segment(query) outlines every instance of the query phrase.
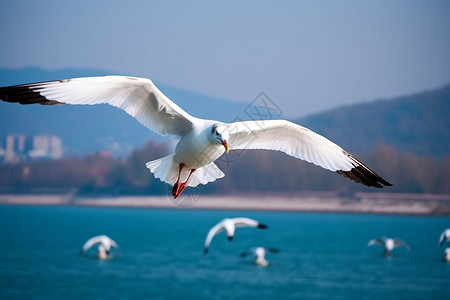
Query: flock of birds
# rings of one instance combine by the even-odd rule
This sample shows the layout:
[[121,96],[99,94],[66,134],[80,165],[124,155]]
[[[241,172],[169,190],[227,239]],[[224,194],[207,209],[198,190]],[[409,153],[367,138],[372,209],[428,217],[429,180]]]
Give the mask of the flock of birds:
[[[204,247],[204,254],[207,254],[213,238],[224,230],[229,241],[232,241],[235,234],[236,228],[245,227],[251,227],[263,229],[267,229],[267,225],[261,223],[251,218],[240,217],[236,218],[225,218],[210,229],[206,237]],[[112,258],[112,248],[115,248],[120,254],[120,249],[116,241],[105,235],[99,235],[91,238],[86,241],[80,250],[80,254],[84,256],[88,254],[90,249],[96,248],[96,252],[95,257],[100,260],[104,260]],[[268,262],[265,258],[266,252],[275,253],[279,253],[278,249],[273,248],[255,247],[241,254],[242,257],[250,256],[254,256],[254,263],[259,266],[268,266]]]
[[[250,227],[262,229],[267,229],[268,226],[253,219],[242,217],[236,218],[225,218],[210,229],[206,237],[203,250],[204,254],[208,253],[211,244],[214,237],[221,232],[225,232],[229,241],[232,241],[237,228],[244,227]],[[112,247],[120,251],[118,244],[106,235],[100,235],[88,239],[82,247],[80,253],[84,256],[92,247],[97,246],[96,254],[96,258],[103,260],[112,258],[111,249]],[[410,251],[411,246],[401,239],[394,238],[382,237],[369,240],[367,246],[379,245],[383,247],[383,256],[390,257],[394,248],[403,247]],[[259,246],[252,248],[247,251],[241,253],[241,257],[251,256],[255,265],[262,267],[267,267],[269,263],[266,258],[266,253],[279,253],[279,249]],[[438,242],[441,246],[450,241],[450,228],[443,231]],[[444,252],[443,260],[450,263],[450,247],[447,247]]]
[[[6,102],[47,105],[76,104],[92,105],[97,104],[108,104],[122,109],[149,129],[164,136],[170,136],[180,138],[174,153],[162,158],[148,162],[146,166],[156,177],[172,186],[172,194],[175,199],[189,186],[194,187],[200,184],[206,184],[226,175],[213,162],[228,150],[247,149],[261,149],[279,151],[335,172],[356,182],[369,186],[379,188],[392,185],[339,146],[326,138],[300,125],[284,120],[257,120],[228,123],[212,120],[196,118],[187,113],[162,93],[150,79],[124,76],[104,76],[102,77],[87,77],[0,87],[0,99]],[[225,230],[229,239],[233,239],[235,227],[246,226],[264,228],[263,224],[247,218],[237,218],[224,220],[212,228],[206,238],[204,250],[206,254],[214,235]],[[118,244],[107,236],[97,236],[88,240],[82,248],[82,253],[86,253],[93,245],[98,245],[98,257],[102,259],[110,257],[111,246],[118,249]],[[385,253],[389,253],[397,246],[410,247],[399,239],[381,238],[369,241],[368,245],[384,245]],[[268,265],[264,257],[266,252],[277,252],[276,249],[267,249],[259,247],[242,254],[246,257],[250,252],[256,257],[255,262],[260,265]],[[450,237],[450,229],[440,238],[448,241]],[[446,248],[446,259],[450,260],[450,249]]]

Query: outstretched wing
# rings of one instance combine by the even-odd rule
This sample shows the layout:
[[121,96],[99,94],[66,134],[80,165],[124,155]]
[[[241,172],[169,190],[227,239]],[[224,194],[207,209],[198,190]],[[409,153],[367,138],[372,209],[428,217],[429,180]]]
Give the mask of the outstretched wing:
[[445,229],[447,230],[444,230],[440,236],[439,243],[442,246],[447,239],[447,235],[449,231],[450,233],[450,229]]
[[266,248],[267,252],[274,253],[278,253],[281,251],[279,249],[275,248],[267,248],[267,250]]
[[246,257],[252,255],[254,255],[254,251],[249,251],[245,252],[242,252],[240,255],[240,257]]
[[235,224],[235,227],[256,227],[264,229],[268,227],[264,224],[260,223],[257,221],[253,219],[242,217],[237,217],[239,218],[234,218],[232,219],[234,224]]
[[411,246],[404,241],[400,239],[396,238],[394,240],[394,246],[399,247],[403,247],[409,250],[411,249]]
[[118,249],[120,249],[117,243],[112,239],[108,237],[110,245],[115,248]]
[[204,247],[204,254],[207,254],[209,249],[209,247],[215,235],[223,231],[224,229],[222,223],[222,221],[211,228],[206,237]]
[[247,121],[231,123],[229,126],[229,132],[230,136],[229,141],[230,149],[261,149],[281,151],[289,155],[306,161],[335,172],[365,185],[379,188],[392,185],[374,172],[336,144],[324,137],[306,128],[294,123],[283,120],[267,120],[263,121]]
[[91,247],[97,244],[103,243],[104,237],[105,236],[96,236],[87,240],[83,246],[82,247],[81,251],[84,253],[88,251]]
[[172,135],[181,137],[190,131],[194,118],[170,100],[154,85],[150,79],[133,77],[117,76],[105,76],[103,77],[87,77],[27,84],[0,88],[0,97],[3,101],[24,104],[40,104],[44,105],[67,104],[108,104],[122,109],[135,118],[142,124],[151,130],[162,135]]
[[378,245],[384,245],[385,243],[385,239],[381,238],[376,238],[378,239],[372,239],[368,242],[367,246]]

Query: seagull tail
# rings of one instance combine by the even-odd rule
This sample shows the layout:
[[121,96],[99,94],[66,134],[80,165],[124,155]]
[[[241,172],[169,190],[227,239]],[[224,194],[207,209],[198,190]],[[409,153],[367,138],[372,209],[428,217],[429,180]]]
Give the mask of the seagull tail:
[[[176,182],[178,177],[179,168],[178,164],[174,162],[174,154],[171,154],[162,158],[148,162],[147,161],[146,166],[154,175],[154,176],[164,182],[169,184],[173,186]],[[191,178],[188,183],[188,186],[195,187],[200,184],[207,184],[208,182],[212,182],[219,178],[226,176],[212,161],[211,163],[203,167],[198,169],[193,173]],[[182,171],[181,178],[183,183],[186,180],[190,170],[186,169]]]
[[177,180],[179,166],[174,162],[173,158],[174,154],[172,154],[162,158],[148,162],[147,161],[146,166],[154,176],[162,181],[171,185],[174,185]]
[[193,187],[194,187],[200,184],[207,184],[207,183],[215,181],[216,179],[224,177],[225,175],[217,166],[214,162],[211,162],[211,163],[203,167],[198,169],[193,173],[191,178],[189,182],[188,181],[188,186]]

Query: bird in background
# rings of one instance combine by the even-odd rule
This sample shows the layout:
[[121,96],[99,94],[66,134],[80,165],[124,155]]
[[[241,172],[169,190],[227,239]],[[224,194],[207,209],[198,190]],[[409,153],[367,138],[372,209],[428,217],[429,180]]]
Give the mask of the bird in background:
[[97,251],[96,255],[98,259],[102,260],[109,259],[111,256],[111,247],[113,247],[120,251],[120,249],[117,243],[106,235],[100,235],[91,238],[86,241],[82,248],[80,252],[83,256],[92,246],[97,246]]
[[265,267],[269,265],[269,263],[266,259],[265,257],[266,253],[279,253],[279,249],[273,248],[255,247],[246,252],[241,253],[241,257],[246,257],[251,255],[254,256],[254,263],[258,266]]
[[384,248],[383,252],[385,256],[390,256],[394,248],[399,247],[403,247],[407,249],[408,251],[411,248],[407,243],[402,240],[397,238],[393,238],[381,237],[382,238],[372,239],[368,242],[367,246],[380,245]]
[[263,229],[267,229],[267,225],[261,223],[253,219],[242,217],[236,218],[226,218],[221,221],[210,229],[205,240],[204,247],[204,254],[207,254],[211,243],[215,235],[216,235],[224,230],[229,241],[232,241],[235,233],[235,229],[241,227],[253,227]]
[[61,104],[109,104],[124,110],[147,128],[161,135],[174,137],[179,139],[174,153],[162,158],[148,162],[146,166],[156,178],[173,186],[172,195],[176,199],[187,186],[194,187],[200,184],[206,184],[226,175],[214,163],[223,153],[239,149],[260,149],[280,151],[296,158],[301,159],[349,178],[354,181],[365,185],[379,188],[392,185],[374,172],[342,148],[324,137],[304,127],[285,120],[262,120],[227,123],[214,120],[202,119],[191,116],[168,98],[156,87],[150,79],[124,76],[104,76],[102,77],[87,77],[10,86],[0,88],[0,97],[3,101],[24,104],[56,105]]
[[449,242],[450,240],[450,228],[448,228],[446,229],[442,232],[440,236],[439,241],[440,246],[442,246],[445,242]]

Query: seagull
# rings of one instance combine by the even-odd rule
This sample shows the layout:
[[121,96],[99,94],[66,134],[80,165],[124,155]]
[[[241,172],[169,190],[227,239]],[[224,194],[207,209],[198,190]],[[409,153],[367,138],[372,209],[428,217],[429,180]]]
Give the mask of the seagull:
[[439,243],[441,246],[446,242],[450,241],[450,228],[446,229],[445,229],[440,236]]
[[265,258],[266,251],[267,252],[273,253],[277,253],[280,251],[277,249],[273,248],[255,247],[257,248],[252,248],[250,251],[241,253],[241,257],[245,257],[249,255],[254,255],[255,257],[254,263],[259,266],[265,267],[269,265],[269,263]]
[[86,241],[81,250],[81,253],[84,254],[92,247],[96,245],[98,245],[97,252],[97,258],[103,260],[110,258],[110,251],[111,247],[115,247],[113,248],[119,249],[119,247],[117,243],[106,235],[101,235],[93,237]]
[[382,245],[384,248],[384,254],[385,256],[389,256],[394,248],[397,247],[404,247],[409,250],[410,250],[410,246],[402,240],[397,238],[392,238],[380,237],[382,238],[372,239],[370,240],[367,245],[369,246],[376,245]]
[[226,218],[211,228],[208,233],[205,241],[204,248],[204,254],[207,254],[210,245],[215,235],[225,230],[227,236],[229,241],[232,241],[234,236],[236,226],[237,227],[256,227],[262,229],[266,229],[267,225],[260,223],[253,219],[242,217],[236,218]]
[[206,184],[226,175],[213,162],[228,150],[256,149],[275,150],[335,172],[354,181],[368,186],[380,188],[392,185],[339,146],[326,138],[300,125],[284,120],[260,120],[226,123],[214,120],[201,119],[190,115],[164,95],[153,83],[150,79],[144,78],[112,75],[114,76],[86,77],[0,87],[0,97],[3,101],[24,104],[34,104],[49,105],[66,104],[83,105],[108,104],[124,110],[147,128],[161,135],[180,139],[173,154],[145,163],[155,177],[172,186],[172,195],[176,199],[187,186],[194,187],[200,184]]

